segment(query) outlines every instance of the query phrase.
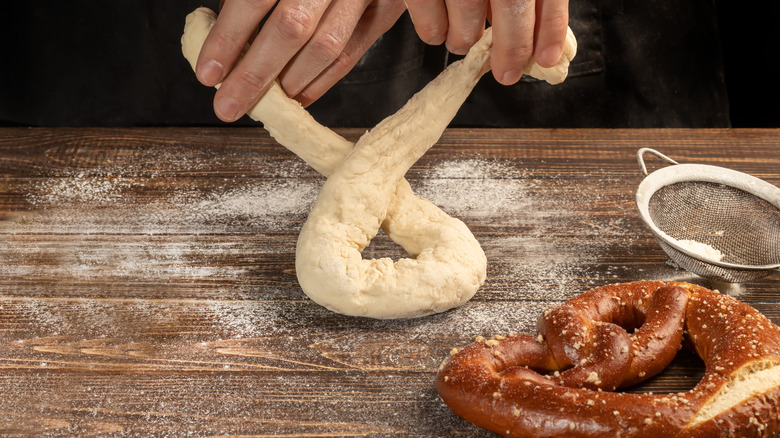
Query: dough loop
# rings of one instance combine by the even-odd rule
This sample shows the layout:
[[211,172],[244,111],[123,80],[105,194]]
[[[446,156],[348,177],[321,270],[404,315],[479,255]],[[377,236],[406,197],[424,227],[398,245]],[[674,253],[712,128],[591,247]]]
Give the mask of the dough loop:
[[[454,63],[416,95],[401,109],[366,133],[354,144],[316,122],[299,103],[287,97],[276,81],[249,113],[250,117],[261,122],[275,139],[328,178],[299,236],[296,253],[296,271],[301,288],[314,301],[337,313],[378,318],[400,318],[424,316],[460,306],[470,299],[486,278],[486,258],[477,240],[463,222],[451,217],[427,200],[415,196],[403,175],[439,138],[481,76],[488,70],[492,36],[489,28],[463,61]],[[182,42],[183,53],[194,69],[201,47],[216,18],[212,10],[200,8],[188,15]],[[412,257],[394,261],[388,258],[365,260],[360,253],[381,228]],[[576,43],[570,30],[561,63],[549,69],[541,69],[531,61],[525,68],[554,84],[565,78],[569,62],[576,51]]]

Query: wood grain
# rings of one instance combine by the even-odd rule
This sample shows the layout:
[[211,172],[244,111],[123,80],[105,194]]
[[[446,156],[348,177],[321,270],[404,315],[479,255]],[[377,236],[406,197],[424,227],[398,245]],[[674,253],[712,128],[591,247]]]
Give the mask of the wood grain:
[[[755,306],[775,322],[780,322],[780,274],[742,285],[712,284],[672,267],[636,214],[633,194],[642,178],[634,155],[639,147],[653,147],[682,162],[714,164],[746,172],[780,186],[780,132],[773,130],[450,130],[406,175],[416,191],[467,223],[482,244],[489,259],[488,280],[471,302],[450,312],[416,320],[380,321],[338,316],[310,302],[297,285],[293,262],[297,235],[323,179],[259,129],[50,129],[2,128],[0,136],[0,328],[0,435],[7,436],[232,436],[489,436],[457,418],[438,400],[431,380],[449,350],[482,336],[513,331],[533,332],[537,316],[544,310],[590,288],[609,283],[642,279],[679,279],[717,288]],[[680,392],[691,388],[704,373],[700,359],[683,350],[667,371],[630,391]],[[381,233],[366,251],[366,257],[403,257],[403,252]],[[362,130],[343,130],[342,135],[355,140]],[[649,160],[652,169],[664,164]]]

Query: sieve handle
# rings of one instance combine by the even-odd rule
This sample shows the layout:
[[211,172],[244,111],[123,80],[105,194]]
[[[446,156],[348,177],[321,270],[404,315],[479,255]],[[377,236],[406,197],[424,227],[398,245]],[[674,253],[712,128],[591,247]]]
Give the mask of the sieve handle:
[[644,161],[644,154],[649,153],[663,160],[670,164],[675,165],[679,164],[678,162],[659,152],[653,149],[649,148],[640,148],[637,153],[637,160],[640,167],[643,175],[646,176],[648,175],[647,167]]

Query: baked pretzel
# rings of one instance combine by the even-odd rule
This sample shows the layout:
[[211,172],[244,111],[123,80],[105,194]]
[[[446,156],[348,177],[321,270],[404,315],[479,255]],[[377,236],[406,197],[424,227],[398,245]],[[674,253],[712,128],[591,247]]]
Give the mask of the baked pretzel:
[[[539,336],[518,334],[482,339],[452,354],[442,365],[436,381],[440,397],[456,414],[478,426],[506,436],[523,437],[738,437],[773,436],[780,432],[780,329],[755,309],[728,296],[691,284],[675,282],[641,281],[595,288],[547,312],[538,321]],[[706,372],[701,381],[690,391],[677,394],[643,394],[607,392],[632,385],[655,375],[669,364],[682,344],[683,338],[705,362]]]
[[[403,175],[436,142],[480,78],[489,68],[492,34],[489,28],[464,59],[452,64],[397,112],[366,133],[354,144],[320,124],[297,102],[289,98],[275,81],[247,115],[261,122],[275,139],[328,178],[300,234],[296,251],[296,274],[303,291],[316,302],[338,313],[379,318],[416,317],[444,311],[463,304],[472,297],[484,281],[486,274],[486,258],[478,242],[464,223],[450,216],[428,201],[416,196]],[[182,42],[183,53],[194,69],[202,46],[216,19],[216,13],[206,8],[199,8],[187,16]],[[576,52],[576,41],[570,29],[561,59],[554,67],[542,68],[530,58],[524,72],[552,83],[563,82],[570,62]],[[412,256],[395,261],[388,259],[363,259],[361,253],[381,228]]]

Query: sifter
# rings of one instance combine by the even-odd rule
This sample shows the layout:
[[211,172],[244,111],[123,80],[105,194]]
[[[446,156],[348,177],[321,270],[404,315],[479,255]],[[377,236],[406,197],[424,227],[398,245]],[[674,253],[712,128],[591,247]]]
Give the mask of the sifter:
[[[644,177],[638,188],[636,200],[640,215],[662,248],[678,266],[707,279],[732,283],[744,282],[767,276],[780,267],[780,188],[748,174],[721,167],[699,164],[681,164],[653,149],[641,148],[637,153],[637,159]],[[649,174],[643,158],[649,153],[670,164]]]

